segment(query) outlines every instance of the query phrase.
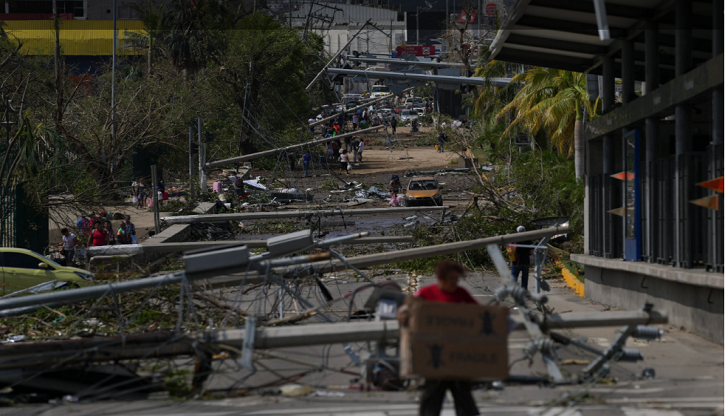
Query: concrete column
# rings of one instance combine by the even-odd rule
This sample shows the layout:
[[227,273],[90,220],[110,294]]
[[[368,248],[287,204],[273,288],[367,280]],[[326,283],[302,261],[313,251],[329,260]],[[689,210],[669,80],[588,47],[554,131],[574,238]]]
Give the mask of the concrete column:
[[[606,185],[613,182],[608,175],[614,174],[614,167],[615,151],[613,135],[609,134],[602,137],[603,169],[604,177],[602,190],[603,196],[604,206],[597,209],[603,209],[603,241],[602,243],[603,257],[610,258],[613,256],[615,244],[614,239],[616,235],[614,226],[615,220],[614,216],[605,212],[617,207],[611,205],[616,201],[614,188]],[[603,67],[602,86],[602,111],[604,115],[613,109],[614,101],[614,63],[612,57],[604,56],[602,63]]]
[[[675,267],[691,267],[690,252],[690,245],[691,234],[688,226],[689,196],[687,191],[688,187],[679,180],[684,174],[686,153],[691,149],[692,133],[692,109],[690,104],[678,104],[675,109],[675,145],[676,155],[675,173],[675,234]],[[676,77],[683,76],[692,66],[692,19],[691,2],[687,0],[677,0],[675,6],[676,41],[675,46],[675,67]]]
[[[655,117],[646,118],[645,127],[645,171],[644,203],[646,219],[644,234],[644,241],[643,252],[648,262],[652,263],[656,262],[656,245],[657,239],[656,224],[654,224],[656,202],[654,198],[654,165],[657,155],[659,136],[659,119]],[[659,60],[658,27],[657,23],[649,20],[646,25],[645,36],[645,81],[647,94],[650,94],[658,88],[660,83],[659,74]]]

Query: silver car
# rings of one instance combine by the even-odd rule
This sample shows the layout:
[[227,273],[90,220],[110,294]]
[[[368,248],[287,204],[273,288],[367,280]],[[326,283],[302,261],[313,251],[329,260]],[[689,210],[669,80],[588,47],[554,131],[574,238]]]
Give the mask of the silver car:
[[405,109],[407,110],[402,110],[399,117],[399,121],[402,122],[409,122],[413,120],[417,120],[418,118],[418,113],[413,110]]

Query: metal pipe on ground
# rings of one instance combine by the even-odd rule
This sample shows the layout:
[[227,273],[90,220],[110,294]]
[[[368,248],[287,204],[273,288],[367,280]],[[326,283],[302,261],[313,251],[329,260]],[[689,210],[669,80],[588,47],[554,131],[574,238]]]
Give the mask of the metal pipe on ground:
[[383,125],[380,125],[357,131],[343,134],[330,138],[322,138],[303,143],[269,150],[222,160],[206,163],[206,168],[211,168],[254,160],[260,158],[274,155],[278,153],[284,152],[318,144],[324,143],[329,141],[352,136],[358,134],[363,134],[375,131],[384,127]]
[[337,209],[327,210],[283,211],[279,212],[264,212],[246,213],[181,216],[163,217],[162,219],[168,224],[188,224],[222,222],[231,221],[256,220],[290,218],[304,218],[311,216],[331,217],[340,216],[371,215],[386,213],[403,213],[423,211],[437,211],[454,208],[451,206],[433,206],[429,207],[403,207],[391,209],[392,208],[376,208],[341,210]]

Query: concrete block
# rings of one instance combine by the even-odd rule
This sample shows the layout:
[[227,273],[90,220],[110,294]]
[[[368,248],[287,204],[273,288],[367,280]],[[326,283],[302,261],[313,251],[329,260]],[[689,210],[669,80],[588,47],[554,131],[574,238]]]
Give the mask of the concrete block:
[[654,304],[654,309],[667,315],[671,325],[682,327],[717,343],[723,344],[723,298],[724,294],[723,289],[689,284],[621,270],[591,266],[585,266],[585,289],[586,297],[594,301],[628,310],[637,309],[647,302]]

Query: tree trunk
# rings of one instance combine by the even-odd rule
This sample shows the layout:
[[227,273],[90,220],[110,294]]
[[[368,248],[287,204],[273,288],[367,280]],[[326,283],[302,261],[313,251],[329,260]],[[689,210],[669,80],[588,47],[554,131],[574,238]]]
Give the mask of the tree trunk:
[[574,131],[574,142],[575,164],[575,174],[577,178],[582,178],[584,174],[585,164],[585,147],[583,141],[583,124],[582,120],[578,117],[575,122]]

